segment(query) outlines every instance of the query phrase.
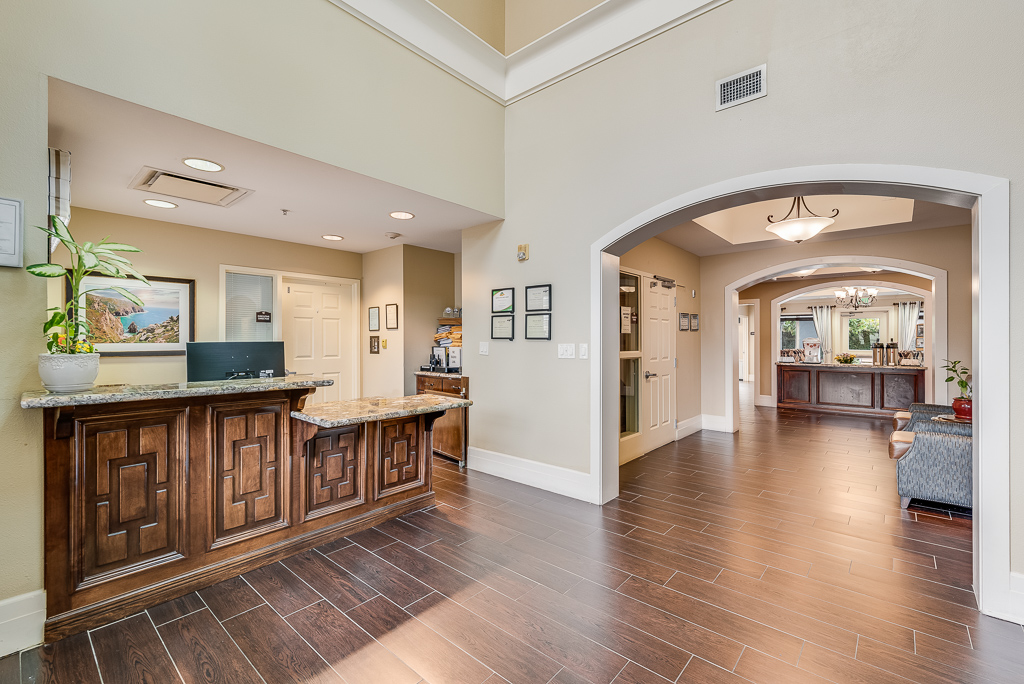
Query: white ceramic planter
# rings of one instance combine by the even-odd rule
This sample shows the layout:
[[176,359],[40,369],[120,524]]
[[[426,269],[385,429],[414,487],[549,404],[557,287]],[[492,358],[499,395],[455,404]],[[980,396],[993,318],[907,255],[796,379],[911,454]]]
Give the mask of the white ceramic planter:
[[99,370],[99,353],[77,354],[57,354],[39,353],[38,370],[43,386],[48,390],[54,392],[69,392],[89,389],[93,386]]

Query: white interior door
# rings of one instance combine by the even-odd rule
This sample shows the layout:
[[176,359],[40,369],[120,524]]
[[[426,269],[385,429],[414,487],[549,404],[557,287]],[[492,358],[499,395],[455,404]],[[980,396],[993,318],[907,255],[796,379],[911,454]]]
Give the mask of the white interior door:
[[645,276],[642,280],[643,317],[641,385],[642,389],[641,405],[642,439],[645,453],[671,442],[675,437],[675,288],[664,288],[659,281]]
[[285,343],[286,368],[297,373],[335,381],[332,386],[318,388],[306,403],[318,403],[355,398],[354,372],[358,338],[352,331],[353,309],[353,286],[284,279],[283,286],[282,307],[284,312],[282,333]]
[[738,375],[741,380],[746,380],[750,374],[749,369],[749,333],[749,317],[745,315],[739,316],[738,337],[739,363],[739,370]]

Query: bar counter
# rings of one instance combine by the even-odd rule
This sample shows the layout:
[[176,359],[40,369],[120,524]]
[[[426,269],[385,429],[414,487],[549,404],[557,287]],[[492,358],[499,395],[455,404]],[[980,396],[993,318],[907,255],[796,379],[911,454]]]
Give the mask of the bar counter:
[[469,406],[469,401],[445,397],[374,398],[305,406],[309,395],[332,381],[294,377],[162,385],[113,385],[74,393],[26,392],[22,397],[23,408],[44,410],[46,642],[107,623],[433,503],[430,450],[432,423],[450,408]]
[[907,409],[912,403],[925,401],[925,366],[876,366],[864,364],[777,363],[777,407],[835,414],[880,417],[891,417],[896,411]]

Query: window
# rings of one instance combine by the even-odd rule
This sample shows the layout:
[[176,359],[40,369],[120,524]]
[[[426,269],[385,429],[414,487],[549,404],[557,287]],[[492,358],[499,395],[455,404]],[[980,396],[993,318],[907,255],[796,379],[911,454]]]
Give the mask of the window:
[[780,317],[780,349],[792,349],[801,348],[804,339],[817,337],[816,329],[810,316],[784,315]]
[[274,328],[272,322],[257,321],[256,312],[274,312],[274,280],[273,276],[227,272],[225,278],[226,317],[225,337],[226,341],[272,341],[274,337]]
[[884,342],[888,341],[888,313],[883,311],[866,311],[842,315],[842,351],[847,352],[860,356],[870,356],[872,351],[872,345],[880,341]]

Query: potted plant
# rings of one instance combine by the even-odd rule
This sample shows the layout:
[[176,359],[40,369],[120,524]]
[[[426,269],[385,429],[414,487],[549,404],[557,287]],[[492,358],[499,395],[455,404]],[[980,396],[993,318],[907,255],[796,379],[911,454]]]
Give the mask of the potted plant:
[[950,361],[945,358],[946,365],[942,367],[947,371],[948,376],[946,382],[956,382],[960,390],[960,396],[953,400],[952,404],[955,415],[959,418],[972,420],[972,408],[973,390],[970,381],[971,377],[969,369],[961,365],[961,361]]
[[845,365],[849,365],[853,364],[857,361],[857,357],[853,354],[849,353],[844,353],[834,357],[837,363]]
[[65,223],[58,217],[50,216],[50,228],[38,227],[47,235],[60,241],[71,254],[71,269],[52,263],[33,264],[25,268],[28,272],[39,277],[54,278],[67,277],[70,287],[70,298],[63,307],[54,307],[46,311],[52,316],[42,325],[48,351],[39,355],[39,374],[45,389],[56,392],[67,392],[87,389],[93,386],[99,370],[99,356],[86,338],[89,330],[84,297],[87,293],[101,289],[112,289],[136,305],[143,306],[142,300],[121,287],[82,289],[83,278],[94,273],[116,278],[133,277],[148,285],[148,280],[133,268],[130,261],[117,252],[142,252],[127,244],[111,242],[106,238],[98,243],[86,242],[79,244],[74,239]]

